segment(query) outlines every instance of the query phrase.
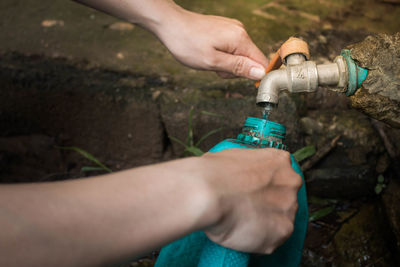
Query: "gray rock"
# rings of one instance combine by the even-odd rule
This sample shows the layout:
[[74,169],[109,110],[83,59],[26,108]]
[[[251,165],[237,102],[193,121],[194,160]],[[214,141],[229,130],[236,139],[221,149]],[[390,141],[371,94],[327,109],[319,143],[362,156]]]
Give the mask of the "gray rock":
[[322,145],[325,141],[333,138],[338,135],[341,135],[346,142],[340,145],[351,147],[368,147],[370,151],[379,152],[383,151],[382,142],[366,116],[354,110],[345,110],[341,111],[333,110],[321,110],[317,111],[310,111],[306,117],[301,118],[300,123],[302,131],[306,136],[307,144]]
[[351,52],[351,56],[363,67],[369,69],[368,75],[366,79],[362,84],[362,88],[357,91],[355,95],[351,97],[352,106],[361,110],[373,118],[383,121],[395,127],[400,128],[400,32],[390,36],[385,34],[381,34],[373,36],[368,36],[363,42],[356,44],[350,46]]
[[27,182],[37,181],[39,179],[42,181],[52,180],[60,178],[66,178],[62,165],[62,157],[61,152],[56,146],[55,139],[48,136],[35,134],[34,135],[5,137],[0,137],[0,182],[4,183]]
[[[160,119],[158,105],[152,100],[150,90],[140,86],[141,82],[135,88],[124,81],[142,80],[143,76],[133,75],[129,73],[116,72],[99,69],[88,69],[81,63],[73,63],[60,59],[50,59],[38,56],[27,56],[11,54],[3,57],[0,63],[0,78],[1,82],[0,99],[1,112],[0,117],[0,127],[4,137],[27,135],[34,133],[52,137],[58,146],[76,146],[87,151],[114,170],[122,169],[157,162],[163,159],[165,133]],[[66,165],[77,166],[73,169],[79,172],[80,166],[89,164],[83,157],[74,152],[64,152]],[[164,84],[156,78],[147,77],[147,86],[159,86]]]
[[367,165],[360,165],[362,166],[342,167],[317,169],[313,169],[305,173],[307,180],[307,189],[310,194],[326,198],[339,198],[354,199],[365,196],[370,196],[374,194],[374,187],[376,183],[376,177],[372,169]]
[[384,150],[383,144],[366,116],[354,110],[336,111],[326,110],[324,111],[310,111],[307,117],[303,117],[300,121],[302,131],[305,135],[306,144],[316,146],[317,150],[325,146],[327,142],[339,135],[341,136],[336,147],[315,165],[312,170],[305,173],[309,193],[323,197],[342,198],[353,198],[372,195],[376,178],[376,166],[381,154]]

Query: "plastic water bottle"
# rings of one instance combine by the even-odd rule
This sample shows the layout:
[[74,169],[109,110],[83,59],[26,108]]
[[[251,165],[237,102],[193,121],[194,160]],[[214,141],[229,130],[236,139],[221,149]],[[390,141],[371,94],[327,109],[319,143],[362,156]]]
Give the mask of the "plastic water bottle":
[[[199,232],[193,233],[164,247],[161,251],[155,266],[158,267],[177,266],[188,267],[244,267],[248,266],[277,267],[284,267],[299,266],[301,259],[308,223],[308,209],[304,178],[302,174],[299,165],[291,155],[292,167],[303,178],[303,184],[298,193],[298,200],[299,208],[296,215],[294,231],[290,238],[281,246],[270,255],[266,255],[258,256],[232,250],[221,246],[210,241],[203,232]],[[234,139],[228,139],[223,141],[212,148],[209,152],[216,153],[226,149],[238,148],[247,149],[267,148],[286,149],[284,142],[286,133],[286,128],[281,124],[264,119],[249,117],[246,120],[241,133]]]

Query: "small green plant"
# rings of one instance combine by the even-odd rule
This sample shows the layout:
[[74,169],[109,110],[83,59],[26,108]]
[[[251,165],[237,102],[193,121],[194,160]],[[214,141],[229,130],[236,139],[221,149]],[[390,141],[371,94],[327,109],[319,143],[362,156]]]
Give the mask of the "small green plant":
[[[204,154],[205,152],[200,149],[199,147],[202,142],[209,137],[214,134],[220,132],[223,128],[223,127],[216,129],[210,131],[204,135],[196,142],[194,142],[193,127],[193,120],[194,108],[192,107],[189,112],[188,125],[188,130],[186,139],[186,143],[176,137],[170,136],[169,135],[170,139],[185,147],[185,155],[189,155],[200,156]],[[223,116],[218,114],[206,111],[201,111],[202,114],[210,116],[219,117],[221,118]]]
[[328,215],[334,211],[335,210],[335,206],[332,205],[318,210],[310,214],[309,218],[309,222],[315,221],[320,219]]
[[321,208],[310,214],[309,218],[309,222],[316,221],[332,213],[335,209],[336,205],[339,202],[335,199],[319,198],[320,197],[313,196],[309,196],[308,201],[309,203],[320,206],[326,206],[322,208]]
[[336,205],[338,202],[339,201],[335,199],[323,198],[317,197],[312,195],[308,197],[308,201],[309,203],[321,206],[334,205]]
[[381,194],[383,190],[386,186],[384,177],[382,174],[380,174],[377,179],[377,183],[375,187],[375,192],[377,195]]
[[80,154],[84,157],[92,162],[98,166],[84,166],[81,168],[81,172],[98,171],[105,171],[111,173],[112,171],[111,169],[106,166],[102,163],[90,153],[80,148],[76,147],[58,147],[59,149],[68,150],[74,151]]
[[312,146],[306,146],[298,150],[294,153],[293,152],[293,156],[297,162],[300,162],[314,155],[316,152],[315,146],[311,145]]

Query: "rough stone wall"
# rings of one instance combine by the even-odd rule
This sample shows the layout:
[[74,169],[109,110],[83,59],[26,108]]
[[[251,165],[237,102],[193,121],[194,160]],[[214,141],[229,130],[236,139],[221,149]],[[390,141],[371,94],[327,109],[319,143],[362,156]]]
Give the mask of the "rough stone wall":
[[380,34],[367,37],[364,41],[350,46],[352,58],[356,60],[360,66],[369,69],[368,75],[361,88],[357,91],[355,95],[351,97],[352,106],[363,111],[365,113],[374,118],[385,122],[395,127],[400,128],[400,32],[393,35]]
[[[114,170],[143,165],[162,161],[164,154],[165,131],[161,122],[157,104],[151,100],[151,92],[146,86],[155,86],[164,84],[158,78],[141,76],[98,69],[85,69],[84,65],[75,64],[61,59],[51,59],[35,56],[25,56],[14,54],[3,55],[0,65],[0,107],[0,126],[2,130],[0,144],[0,166],[6,166],[8,171],[3,170],[0,175],[7,181],[30,181],[42,179],[39,170],[45,170],[46,175],[58,173],[65,178],[79,176],[81,165],[94,165],[76,152],[61,150],[59,146],[75,146],[87,151]],[[25,172],[15,171],[25,169]]]
[[[228,87],[205,86],[201,88],[181,88],[167,77],[149,76],[127,72],[121,72],[89,67],[81,62],[72,62],[67,60],[17,54],[4,54],[0,61],[0,129],[0,166],[3,170],[0,174],[0,181],[17,182],[62,179],[83,176],[80,167],[94,165],[77,153],[56,148],[63,146],[74,146],[86,150],[115,171],[181,157],[184,155],[184,147],[172,138],[186,142],[189,126],[188,119],[190,110],[194,108],[192,130],[194,144],[211,131],[222,128],[220,132],[210,136],[201,143],[200,148],[205,152],[224,139],[236,137],[240,130],[247,116],[261,116],[261,109],[255,105],[255,96],[256,90],[252,82],[237,81]],[[279,107],[273,118],[287,126],[288,133],[286,143],[292,152],[303,146],[299,128],[296,103],[286,94],[282,94]],[[216,116],[206,115],[212,113]]]

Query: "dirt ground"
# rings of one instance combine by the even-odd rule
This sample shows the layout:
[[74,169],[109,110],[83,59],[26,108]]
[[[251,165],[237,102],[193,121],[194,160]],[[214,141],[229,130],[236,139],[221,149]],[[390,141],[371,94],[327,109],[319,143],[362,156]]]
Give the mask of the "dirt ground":
[[[260,110],[254,105],[256,90],[252,82],[243,79],[223,80],[211,73],[192,70],[178,64],[153,35],[136,26],[131,26],[119,20],[69,1],[61,0],[3,0],[0,4],[0,165],[0,182],[19,182],[50,181],[97,175],[104,171],[82,171],[82,167],[93,166],[92,162],[76,152],[61,147],[76,147],[86,150],[114,171],[168,160],[184,156],[184,148],[171,138],[186,139],[188,129],[193,131],[193,140],[197,140],[211,131],[223,126],[223,130],[207,138],[199,147],[204,151],[226,138],[236,137],[246,116],[260,116]],[[310,222],[302,266],[398,266],[400,262],[400,235],[398,199],[400,195],[398,169],[400,150],[400,131],[374,121],[350,107],[350,100],[321,87],[315,94],[281,95],[279,109],[270,118],[287,126],[287,144],[291,153],[309,144],[321,149],[336,136],[341,136],[329,154],[305,173],[309,195],[310,211],[316,219]],[[275,1],[247,0],[181,0],[176,2],[193,11],[237,18],[243,22],[255,43],[268,55],[291,35],[299,35],[309,42],[312,58],[319,63],[330,61],[347,45],[363,40],[367,35],[375,33],[394,33],[400,29],[400,4],[376,0],[304,0]],[[126,266],[153,266],[156,253],[138,262],[131,263]],[[187,128],[190,109],[194,109],[192,129]]]

